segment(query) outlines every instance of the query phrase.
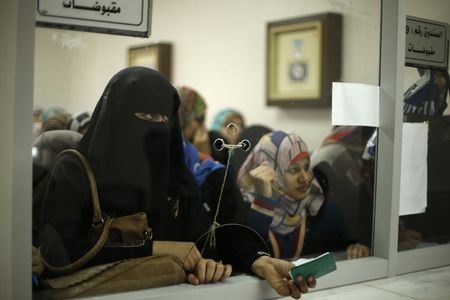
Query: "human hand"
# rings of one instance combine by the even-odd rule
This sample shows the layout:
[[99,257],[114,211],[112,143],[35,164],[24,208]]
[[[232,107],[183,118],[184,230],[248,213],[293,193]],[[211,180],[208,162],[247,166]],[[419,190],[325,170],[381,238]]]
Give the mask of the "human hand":
[[191,284],[196,285],[206,283],[210,283],[220,281],[222,281],[231,275],[232,271],[232,266],[228,264],[223,265],[221,261],[217,262],[211,259],[205,259],[203,258],[199,260],[192,273],[188,274],[187,281]]
[[414,230],[408,229],[401,229],[399,230],[398,241],[398,249],[399,251],[408,250],[416,248],[418,244],[421,240],[422,238],[420,232]]
[[316,280],[310,276],[306,282],[302,276],[297,277],[296,281],[301,283],[297,286],[290,276],[289,272],[291,268],[295,266],[293,263],[283,260],[266,256],[261,256],[252,265],[252,271],[260,277],[265,279],[274,290],[281,296],[291,296],[292,298],[299,299],[302,293],[307,293],[309,288],[314,288],[316,284]]
[[211,148],[208,131],[205,126],[200,126],[195,132],[192,141],[192,143],[196,149],[200,152],[210,155],[211,153]]
[[201,254],[194,243],[190,242],[161,241],[153,241],[153,255],[170,255],[175,257],[181,261],[183,265],[184,270],[187,272],[194,270],[198,263],[202,258]]
[[231,265],[224,265],[220,262],[216,262],[211,259],[203,259],[198,249],[194,243],[190,242],[160,241],[153,241],[153,255],[170,255],[175,257],[181,261],[184,269],[188,275],[186,280],[190,283],[195,285],[223,280],[231,275],[232,269]]
[[349,245],[346,250],[347,255],[347,259],[351,259],[365,257],[369,256],[370,250],[368,247],[362,244],[358,243],[350,245]]
[[272,197],[272,182],[277,178],[277,173],[271,167],[266,164],[263,164],[250,171],[249,175],[253,182],[255,188],[255,192],[262,195],[266,197]]

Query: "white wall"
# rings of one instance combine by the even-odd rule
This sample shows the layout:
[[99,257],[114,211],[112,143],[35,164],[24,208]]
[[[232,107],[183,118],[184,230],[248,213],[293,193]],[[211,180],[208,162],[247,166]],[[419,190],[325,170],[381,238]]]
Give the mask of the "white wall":
[[263,123],[272,128],[295,132],[301,135],[313,149],[331,129],[331,108],[290,108],[266,107],[265,100],[266,23],[272,21],[326,12],[335,12],[343,14],[343,36],[342,81],[374,84],[378,86],[379,62],[380,2],[371,0],[358,1],[346,0],[231,0],[227,1],[207,0],[153,0],[152,36],[147,39],[38,28],[36,32],[36,42],[35,103],[42,106],[59,105],[74,113],[84,110],[92,110],[109,78],[126,64],[128,47],[132,45],[142,45],[160,40],[172,43],[174,47],[173,64],[173,85],[189,85],[198,90],[208,102],[208,124],[216,112],[225,107],[237,108],[244,113],[249,124]]

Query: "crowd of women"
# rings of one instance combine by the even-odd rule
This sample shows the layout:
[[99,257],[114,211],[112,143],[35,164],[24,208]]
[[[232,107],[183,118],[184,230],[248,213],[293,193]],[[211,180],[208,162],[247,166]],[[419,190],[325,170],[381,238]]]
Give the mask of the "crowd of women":
[[[370,237],[349,233],[349,226],[328,176],[314,159],[305,142],[296,134],[265,128],[250,137],[246,147],[242,144],[246,131],[252,129],[238,111],[230,109],[222,110],[214,119],[212,128],[208,130],[205,125],[207,104],[198,92],[188,87],[174,88],[159,72],[143,67],[131,67],[118,72],[108,83],[92,115],[87,113],[71,116],[62,110],[42,113],[36,111],[36,136],[52,130],[71,130],[80,132],[80,138],[72,145],[89,161],[96,179],[100,205],[105,215],[118,217],[139,212],[146,214],[153,238],[140,247],[111,246],[101,251],[89,262],[93,265],[110,262],[118,259],[161,254],[173,255],[182,261],[190,283],[197,284],[223,280],[235,272],[253,273],[264,279],[281,295],[298,298],[316,284],[314,278],[290,278],[289,271],[293,266],[292,261],[304,256],[330,251],[343,251],[349,259],[370,255]],[[41,202],[33,212],[35,234],[33,243],[46,263],[55,266],[63,266],[77,260],[92,247],[97,237],[88,234],[92,212],[89,188],[81,163],[71,158],[62,158],[54,165],[41,194]],[[349,137],[359,134],[355,128],[347,128],[345,132],[335,129],[323,143],[344,143]],[[360,183],[370,183],[371,178],[352,174],[361,179]]]

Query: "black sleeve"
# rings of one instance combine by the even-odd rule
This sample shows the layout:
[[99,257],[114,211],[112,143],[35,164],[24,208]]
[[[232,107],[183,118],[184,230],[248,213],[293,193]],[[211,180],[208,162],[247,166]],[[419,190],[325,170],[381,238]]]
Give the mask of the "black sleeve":
[[228,263],[232,265],[235,271],[248,273],[252,272],[251,267],[254,261],[261,256],[269,255],[270,251],[267,245],[257,232],[247,226],[235,224],[233,225],[225,225],[217,229],[216,235],[217,237],[217,246],[220,258],[224,263]]
[[[246,224],[248,209],[242,198],[242,195],[236,181],[236,176],[234,170],[230,168],[228,171],[220,203],[218,218],[217,220],[219,224],[232,223]],[[225,174],[225,168],[224,168],[213,171],[207,178],[202,186],[202,193],[203,197],[210,207],[212,212],[213,217],[219,202],[220,192]]]
[[[68,265],[80,258],[93,247],[97,240],[98,234],[92,229],[92,202],[86,174],[80,162],[73,157],[64,157],[58,161],[53,170],[44,198],[40,215],[40,236],[41,252],[45,260],[50,264],[57,267]],[[88,263],[90,265],[115,261],[127,258],[151,254],[151,248],[137,247],[125,249],[104,248]]]
[[[207,234],[213,223],[214,218],[219,200],[220,191],[225,171],[225,168],[215,170],[209,174],[207,178],[201,187],[201,191],[197,195],[183,196],[179,202],[179,212],[176,220],[179,234],[179,240],[198,242],[202,237]],[[240,214],[239,202],[241,201],[239,190],[234,190],[231,179],[227,179],[222,198],[220,208],[220,212],[217,221],[219,224],[230,223],[242,223],[244,220]],[[198,244],[199,250],[202,249]]]
[[[217,221],[222,226],[216,231],[217,239],[217,249],[219,257],[224,263],[230,263],[236,271],[250,273],[252,264],[256,259],[262,255],[266,255],[269,251],[267,246],[262,238],[254,230],[247,226],[247,222],[248,206],[244,202],[239,188],[236,182],[236,177],[233,170],[229,168],[224,187]],[[219,169],[209,175],[202,187],[202,192],[208,203],[211,209],[211,221],[214,216],[218,203],[223,179],[225,173],[225,169]]]
[[92,221],[92,207],[90,203],[89,187],[86,182],[84,171],[81,164],[72,158],[61,158],[53,168],[53,172],[48,183],[41,210],[40,226],[41,230],[40,235],[41,252],[45,260],[50,264],[54,266],[63,266],[67,265],[83,256],[94,244],[95,240],[88,238],[89,234],[89,226]]

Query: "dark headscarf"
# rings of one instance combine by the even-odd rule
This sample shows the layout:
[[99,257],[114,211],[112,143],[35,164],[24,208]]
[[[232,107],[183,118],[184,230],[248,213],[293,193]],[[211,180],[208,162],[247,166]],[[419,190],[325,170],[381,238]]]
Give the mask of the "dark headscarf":
[[183,196],[192,190],[196,186],[192,176],[184,165],[182,138],[178,116],[179,98],[176,89],[157,71],[143,67],[131,67],[118,72],[108,83],[93,113],[88,130],[80,143],[80,151],[86,155],[92,166],[98,184],[102,208],[115,214],[129,214],[143,211],[147,213],[150,225],[157,237],[166,237],[163,232],[170,219],[172,211],[168,198]]

